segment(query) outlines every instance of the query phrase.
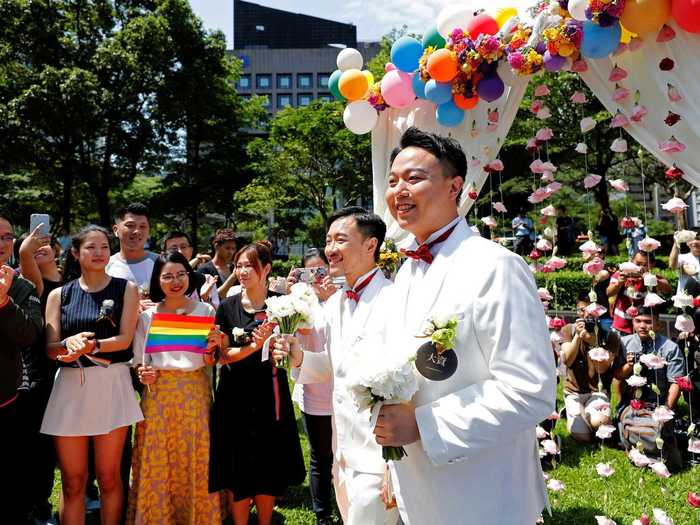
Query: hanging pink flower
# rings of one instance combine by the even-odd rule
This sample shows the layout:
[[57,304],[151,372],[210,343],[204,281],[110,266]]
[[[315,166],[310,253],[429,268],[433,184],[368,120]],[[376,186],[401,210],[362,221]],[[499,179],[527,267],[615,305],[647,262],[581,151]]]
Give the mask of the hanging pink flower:
[[650,465],[651,470],[658,476],[662,478],[666,478],[670,477],[670,473],[668,469],[664,463],[660,462],[655,462]]
[[679,332],[687,332],[689,333],[694,332],[695,328],[694,322],[692,317],[686,314],[682,314],[677,316],[675,321],[674,328]]
[[559,453],[558,447],[555,441],[554,441],[550,439],[545,439],[547,440],[542,441],[541,445],[545,452],[550,455],[555,455]]
[[528,201],[533,204],[540,203],[553,194],[545,188],[539,188],[528,197]]
[[665,300],[658,295],[652,292],[646,294],[644,301],[644,307],[653,307],[665,303]]
[[602,179],[602,177],[598,175],[594,174],[588,174],[584,179],[584,186],[586,189],[590,189],[596,186]]
[[622,138],[616,138],[611,145],[610,150],[616,153],[623,153],[627,152],[628,148],[627,141]]
[[620,224],[621,228],[625,229],[629,229],[634,228],[635,224],[634,220],[630,217],[629,216],[625,216],[621,219]]
[[682,178],[684,174],[684,172],[674,164],[672,167],[667,170],[666,169],[665,175],[666,179],[673,181],[674,181],[678,180]]
[[490,122],[487,125],[486,131],[490,133],[492,133],[498,130],[498,123]]
[[564,268],[566,265],[566,261],[565,259],[554,256],[548,260],[545,264],[551,266],[556,270]]
[[553,491],[561,491],[565,489],[565,484],[558,480],[554,479],[550,479],[548,483],[547,484],[547,488],[548,488]]
[[674,412],[666,407],[665,405],[660,405],[653,411],[652,418],[657,422],[666,422],[672,420],[674,416]]
[[673,70],[675,66],[675,62],[669,57],[665,57],[660,61],[659,65],[659,69],[662,71],[667,72]]
[[612,56],[617,56],[621,55],[629,50],[629,46],[627,44],[620,42],[615,50],[613,51]]
[[550,194],[560,190],[562,188],[562,184],[558,182],[552,182],[546,186],[546,189]]
[[681,199],[677,197],[673,197],[668,201],[666,203],[662,204],[662,208],[672,213],[677,214],[682,212],[688,207],[686,203]]
[[489,215],[490,216],[483,217],[481,218],[481,222],[488,227],[492,229],[497,227],[498,225],[496,219]]
[[615,102],[621,102],[627,99],[630,95],[630,90],[626,88],[622,87],[618,87],[614,92],[612,97]]
[[544,171],[543,164],[544,164],[541,159],[535,159],[529,166],[532,173],[543,173]]
[[632,375],[626,379],[626,383],[630,386],[634,388],[645,386],[647,382],[646,378],[641,376],[636,375]]
[[539,288],[538,291],[538,296],[541,301],[551,301],[553,298],[549,292],[546,288]]
[[596,435],[599,439],[603,440],[611,438],[615,431],[615,427],[611,425],[602,425],[596,430]]
[[636,123],[641,123],[644,118],[648,113],[647,107],[638,104],[634,106],[630,119]]
[[488,121],[492,123],[498,123],[499,121],[499,111],[497,107],[496,109],[488,111]]
[[540,141],[546,141],[551,140],[554,136],[553,132],[551,128],[542,128],[537,131],[536,135],[536,139]]
[[559,330],[564,327],[566,323],[563,319],[558,317],[553,317],[549,322],[549,328],[552,330]]
[[476,168],[480,167],[482,163],[480,159],[478,157],[472,156],[469,162],[469,167],[472,168]]
[[556,215],[556,209],[551,205],[550,205],[546,207],[542,209],[541,208],[540,214],[546,216],[551,217],[555,217]]
[[676,36],[676,34],[672,27],[666,24],[664,24],[662,28],[658,32],[656,40],[657,43],[664,43],[673,40]]
[[695,508],[696,508],[700,509],[700,494],[692,492],[689,492],[687,496],[687,500],[688,504]]
[[644,42],[642,38],[640,37],[635,37],[629,42],[628,46],[630,51],[633,52],[637,51],[643,46]]
[[574,103],[579,104],[583,104],[587,102],[587,98],[584,92],[580,91],[576,91],[570,98],[570,100]]
[[667,116],[664,120],[665,124],[670,127],[674,126],[676,124],[681,120],[681,116],[678,114],[671,111],[669,111]]
[[615,116],[611,119],[610,128],[618,128],[625,127],[629,125],[629,121],[625,115],[622,112],[618,111]]
[[637,273],[641,272],[641,268],[637,265],[631,262],[627,261],[620,264],[619,270],[623,272],[632,273]]
[[688,392],[693,390],[694,386],[692,381],[690,380],[688,376],[679,376],[672,379],[678,386],[680,390]]
[[559,413],[555,410],[548,416],[547,415],[547,420],[554,421],[556,421],[560,419]]
[[652,252],[660,247],[660,242],[654,238],[648,237],[643,238],[638,244],[638,248],[646,252]]
[[[537,249],[533,249],[530,253],[529,256],[531,259],[536,260],[537,260],[542,257],[543,254],[538,250]],[[551,299],[552,298],[548,299],[551,300]]]
[[545,84],[541,84],[535,87],[534,94],[537,97],[542,97],[547,96],[551,93],[549,89]]
[[603,348],[599,347],[596,347],[589,350],[588,355],[593,361],[600,362],[604,362],[609,360],[610,356],[609,352]]
[[580,59],[573,62],[571,67],[571,71],[573,72],[582,73],[587,71],[588,70],[588,66],[587,62],[583,59]]
[[608,80],[611,82],[618,82],[627,78],[628,74],[627,70],[624,69],[615,64],[609,76]]
[[651,464],[652,462],[647,456],[639,451],[635,448],[633,448],[629,451],[628,456],[635,466],[640,467],[645,467]]
[[529,139],[526,145],[526,148],[528,152],[532,153],[536,152],[539,148],[539,144],[538,146],[537,141],[534,137]]
[[[597,470],[600,476],[608,477],[614,473],[614,469],[608,464],[598,463]],[[598,525],[617,525],[616,522],[606,516],[596,515],[595,518]],[[604,465],[604,467],[600,468],[601,465]]]
[[595,120],[591,117],[584,117],[580,122],[580,128],[583,133],[586,133],[590,131],[595,128],[597,124]]
[[691,438],[689,441],[688,447],[688,451],[692,453],[699,454],[700,454],[700,439],[695,438]]
[[536,436],[538,440],[547,439],[545,438],[549,437],[549,434],[545,429],[538,425],[536,428]]
[[589,256],[596,253],[600,252],[601,248],[595,244],[595,242],[588,240],[579,247],[580,251]]
[[476,200],[478,196],[478,193],[474,184],[470,184],[467,189],[467,195],[470,200]]
[[637,316],[639,312],[638,313],[638,308],[634,306],[629,306],[625,311],[626,315],[631,318],[633,318]]
[[543,106],[544,108],[544,103],[545,102],[540,99],[533,99],[530,108],[531,113],[536,114],[538,113]]
[[588,152],[588,148],[586,143],[581,142],[576,145],[575,150],[577,152],[583,154],[587,154]]
[[634,410],[640,410],[644,407],[644,403],[641,400],[637,399],[632,399],[630,402],[630,407]]
[[505,206],[502,202],[497,202],[493,204],[493,209],[498,212],[501,213],[505,213],[507,212],[507,208]]
[[673,135],[669,140],[659,143],[658,147],[662,152],[671,154],[676,153],[681,153],[686,150],[686,146],[675,138]]
[[[560,332],[554,331],[550,333],[550,341],[555,344],[559,344],[562,342],[562,338],[559,333]],[[549,304],[548,302],[542,302],[543,306],[546,310],[548,308]]]
[[609,181],[612,188],[619,192],[625,192],[629,191],[629,187],[627,183],[627,182],[622,179],[616,179]]
[[551,117],[551,113],[550,109],[546,106],[544,106],[536,113],[536,117],[540,120],[546,120]]
[[583,264],[583,272],[589,275],[594,276],[604,269],[604,261],[598,257],[595,258],[588,262]]
[[667,95],[670,102],[679,102],[684,99],[683,98],[680,92],[676,87],[669,83],[668,85],[667,83]]
[[[664,358],[657,354],[644,354],[640,356],[639,361],[650,369],[656,370],[664,368],[667,364]],[[662,303],[656,303],[654,306]]]
[[608,311],[606,308],[594,302],[588,305],[585,310],[587,314],[597,318],[599,317]]
[[558,169],[554,164],[549,161],[545,161],[547,162],[542,163],[541,168],[543,171],[550,172],[556,172]]
[[549,183],[554,181],[554,176],[552,172],[546,171],[544,172],[543,172],[540,178],[541,181],[545,183]]
[[542,252],[548,252],[552,250],[552,246],[550,242],[548,240],[544,239],[540,239],[536,244],[537,251],[538,250]]

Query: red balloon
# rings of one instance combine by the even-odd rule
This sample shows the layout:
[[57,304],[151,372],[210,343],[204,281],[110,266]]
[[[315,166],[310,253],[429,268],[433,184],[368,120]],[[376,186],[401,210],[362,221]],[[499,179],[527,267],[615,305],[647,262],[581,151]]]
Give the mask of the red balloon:
[[471,19],[467,25],[467,30],[472,40],[474,40],[482,34],[493,35],[499,31],[499,27],[497,21],[492,17],[486,13],[482,13]]
[[673,0],[672,5],[672,15],[674,19],[681,28],[688,32],[695,33],[700,33],[700,0]]

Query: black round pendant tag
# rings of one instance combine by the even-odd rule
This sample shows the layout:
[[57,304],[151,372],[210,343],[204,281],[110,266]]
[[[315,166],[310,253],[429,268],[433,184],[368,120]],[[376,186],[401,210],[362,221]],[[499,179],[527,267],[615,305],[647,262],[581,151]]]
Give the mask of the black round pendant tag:
[[447,350],[439,353],[436,346],[433,342],[426,342],[418,349],[416,357],[416,367],[420,374],[426,378],[435,381],[440,381],[445,380],[452,376],[457,369],[458,359],[454,350]]

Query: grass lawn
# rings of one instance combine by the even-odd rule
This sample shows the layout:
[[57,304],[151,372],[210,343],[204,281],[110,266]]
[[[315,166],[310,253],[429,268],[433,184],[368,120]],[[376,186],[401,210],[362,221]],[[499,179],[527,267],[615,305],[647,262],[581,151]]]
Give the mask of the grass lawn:
[[[700,467],[686,470],[667,479],[660,479],[648,468],[643,470],[635,467],[627,460],[624,451],[611,448],[578,444],[570,438],[566,430],[565,421],[559,421],[554,432],[562,438],[561,462],[547,475],[564,483],[566,488],[559,492],[549,491],[552,510],[552,516],[545,515],[545,525],[596,525],[595,515],[606,515],[620,525],[629,525],[645,511],[651,516],[654,507],[664,509],[677,525],[700,524],[700,509],[694,509],[686,503],[687,491],[700,492]],[[308,475],[303,486],[291,488],[286,496],[279,499],[273,523],[293,525],[313,525],[316,520],[311,508]],[[602,461],[611,463],[616,472],[608,479],[598,476],[595,465]],[[308,469],[308,445],[297,410],[297,424]],[[60,483],[60,477],[57,470],[52,502],[57,509]],[[465,521],[465,525],[490,525],[486,524],[472,524]],[[88,523],[98,523],[94,518]],[[254,519],[249,523],[256,523]]]

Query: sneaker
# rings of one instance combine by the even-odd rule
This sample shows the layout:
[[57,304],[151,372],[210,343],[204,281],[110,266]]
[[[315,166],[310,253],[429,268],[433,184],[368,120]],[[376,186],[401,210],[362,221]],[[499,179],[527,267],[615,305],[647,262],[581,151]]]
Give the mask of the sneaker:
[[85,508],[87,512],[99,511],[101,507],[101,503],[99,498],[95,499],[90,495],[86,495]]

